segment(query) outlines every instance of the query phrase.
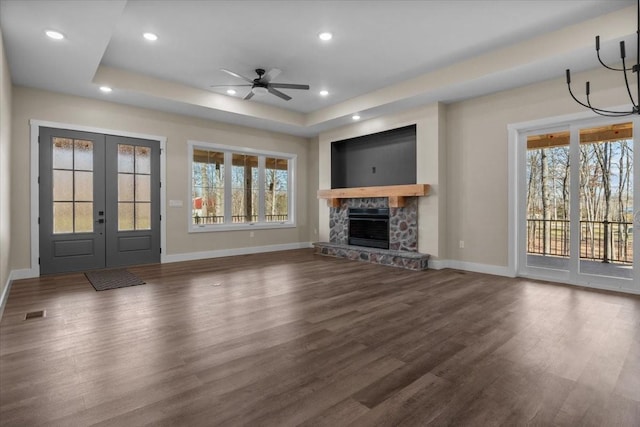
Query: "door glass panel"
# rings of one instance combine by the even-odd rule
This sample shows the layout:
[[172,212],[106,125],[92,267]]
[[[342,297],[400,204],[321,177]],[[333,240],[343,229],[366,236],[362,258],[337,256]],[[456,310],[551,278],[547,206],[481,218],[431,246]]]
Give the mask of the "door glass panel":
[[149,202],[150,200],[151,186],[150,175],[135,175],[135,200],[140,201]]
[[212,224],[224,222],[224,181],[225,177],[224,158],[224,153],[220,152],[200,149],[193,149],[192,184],[192,192],[193,196],[192,205],[192,218],[193,224]]
[[93,142],[85,140],[74,140],[74,170],[80,170],[93,171]]
[[134,174],[123,174],[119,173],[118,176],[118,201],[134,201]]
[[147,147],[119,144],[118,149],[118,188],[119,214],[118,231],[139,230],[147,230],[151,229],[151,185],[150,167],[151,157],[151,149]]
[[243,223],[254,222],[258,220],[258,157],[244,154],[232,153],[232,219],[234,223]]
[[53,148],[53,152],[52,165],[54,169],[73,169],[73,140],[71,139],[54,137],[52,146]]
[[526,238],[527,266],[542,267],[563,270],[569,269],[570,246],[569,222],[570,216],[570,175],[569,152],[570,134],[568,130],[560,132],[535,135],[527,137],[526,170]]
[[75,203],[74,206],[75,214],[74,212],[75,222],[75,232],[93,232],[93,203],[89,202],[81,202],[79,203]]
[[151,174],[151,149],[148,147],[144,147],[137,146],[135,149],[135,172],[139,174]]
[[126,231],[135,230],[134,215],[134,203],[122,202],[124,203],[118,203],[118,231]]
[[151,227],[150,203],[135,203],[135,230],[149,230]]
[[632,122],[585,129],[580,130],[580,187],[579,191],[580,207],[580,273],[632,279],[633,271],[633,215],[634,209],[633,190],[633,131]]
[[130,145],[118,144],[118,172],[123,173],[134,173],[134,146]]
[[271,158],[267,157],[265,163],[265,219],[267,222],[288,221],[288,159]]
[[75,201],[93,201],[93,172],[82,172],[74,171],[75,181]]
[[[53,184],[53,234],[93,232],[93,198],[93,141],[53,137],[52,141],[53,159],[52,178]],[[73,203],[75,202],[89,202],[87,203]]]
[[73,233],[73,203],[69,202],[53,202],[53,230],[54,234],[69,233]]
[[73,172],[65,170],[53,170],[53,201],[73,201]]

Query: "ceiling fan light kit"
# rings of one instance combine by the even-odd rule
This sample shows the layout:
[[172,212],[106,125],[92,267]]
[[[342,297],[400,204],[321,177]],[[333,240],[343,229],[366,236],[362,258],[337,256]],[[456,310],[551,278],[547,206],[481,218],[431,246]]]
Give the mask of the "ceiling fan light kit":
[[265,95],[268,93],[268,89],[265,87],[259,86],[257,86],[252,88],[252,92],[256,95]]
[[[637,0],[637,21],[636,38],[637,42],[636,49],[636,63],[628,68],[626,64],[626,52],[624,40],[620,42],[620,56],[622,64],[622,68],[611,67],[604,63],[600,56],[600,35],[596,36],[595,41],[595,49],[598,60],[602,66],[611,71],[621,72],[623,75],[627,93],[631,102],[631,106],[630,110],[622,111],[615,111],[595,107],[591,104],[590,95],[590,81],[587,81],[585,86],[586,102],[579,100],[574,94],[571,88],[571,78],[570,69],[566,69],[566,81],[570,95],[578,104],[589,109],[598,115],[610,117],[619,117],[640,114],[640,0]],[[630,88],[628,72],[636,74],[637,91],[635,101]]]
[[254,70],[258,76],[254,80],[229,70],[225,69],[220,70],[234,77],[239,78],[247,82],[249,84],[233,85],[220,85],[226,87],[230,86],[237,87],[250,87],[251,89],[243,99],[247,100],[252,98],[255,95],[264,95],[269,93],[287,101],[293,98],[277,89],[286,89],[307,90],[311,89],[309,85],[302,84],[282,83],[275,83],[271,81],[280,74],[281,70],[273,68],[268,72],[261,68]]

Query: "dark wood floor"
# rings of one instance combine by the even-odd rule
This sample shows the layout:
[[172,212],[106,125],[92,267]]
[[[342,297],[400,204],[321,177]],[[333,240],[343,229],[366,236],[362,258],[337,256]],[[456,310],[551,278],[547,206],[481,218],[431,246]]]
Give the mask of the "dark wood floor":
[[[132,268],[148,284],[96,293],[81,273],[14,282],[0,327],[0,424],[4,426],[177,425],[367,426],[372,425],[576,425],[640,426],[640,297],[450,270],[415,272],[313,255],[309,249],[276,253]],[[23,320],[25,312],[46,309],[46,318]]]

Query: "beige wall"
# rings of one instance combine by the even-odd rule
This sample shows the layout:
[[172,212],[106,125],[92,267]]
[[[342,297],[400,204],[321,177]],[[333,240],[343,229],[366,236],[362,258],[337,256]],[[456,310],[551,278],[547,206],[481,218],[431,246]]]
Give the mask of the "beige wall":
[[[364,121],[340,128],[321,133],[319,137],[319,187],[323,189],[331,189],[331,142],[369,134],[413,124],[417,124],[417,144],[416,148],[417,162],[417,183],[431,184],[431,190],[428,197],[420,197],[418,205],[419,214],[418,251],[437,257],[442,257],[444,249],[443,243],[444,221],[440,212],[443,208],[444,200],[444,174],[440,169],[445,150],[444,141],[442,137],[445,110],[441,104],[433,104],[400,113]],[[329,241],[329,209],[323,200],[318,209],[320,229],[319,240]]]
[[[10,207],[11,181],[10,159],[11,151],[11,116],[12,90],[11,79],[6,58],[2,36],[2,32],[0,28],[0,296],[2,296],[5,290],[11,269],[10,263],[11,245],[11,237],[10,233],[11,225]],[[3,311],[0,307],[0,316]]]
[[[168,200],[183,200],[183,208],[167,207],[166,227],[167,231],[167,247],[162,249],[164,254],[173,255],[261,246],[303,243],[309,241],[311,230],[308,219],[307,177],[309,148],[307,139],[134,107],[15,86],[13,94],[13,136],[12,159],[14,166],[12,178],[14,182],[29,183],[30,132],[29,121],[33,119],[122,131],[148,134],[167,137],[166,163],[167,167],[167,178],[163,185],[166,189]],[[255,230],[255,237],[250,237],[250,231],[233,231],[198,233],[188,233],[189,186],[187,140],[194,140],[297,154],[298,170],[296,184],[297,202],[296,206],[297,228]],[[30,268],[30,226],[29,222],[30,198],[28,187],[23,186],[15,188],[12,197],[12,269]]]
[[[586,111],[569,97],[564,79],[557,79],[448,105],[446,113],[446,135],[447,155],[446,170],[448,187],[446,208],[447,226],[447,259],[505,267],[508,263],[508,140],[507,125]],[[592,81],[592,103],[602,106],[617,106],[629,101],[619,73],[598,69],[593,71],[572,76],[575,92],[584,93],[584,80]],[[459,240],[465,240],[464,250],[459,248]]]

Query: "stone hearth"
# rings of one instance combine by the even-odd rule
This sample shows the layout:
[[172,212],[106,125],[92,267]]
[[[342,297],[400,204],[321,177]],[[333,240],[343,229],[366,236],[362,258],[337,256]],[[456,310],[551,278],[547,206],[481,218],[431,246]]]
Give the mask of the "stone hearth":
[[418,271],[424,270],[428,268],[428,263],[429,255],[416,252],[387,250],[383,249],[320,242],[314,244],[316,254],[367,262]]

